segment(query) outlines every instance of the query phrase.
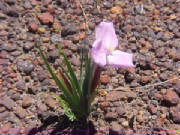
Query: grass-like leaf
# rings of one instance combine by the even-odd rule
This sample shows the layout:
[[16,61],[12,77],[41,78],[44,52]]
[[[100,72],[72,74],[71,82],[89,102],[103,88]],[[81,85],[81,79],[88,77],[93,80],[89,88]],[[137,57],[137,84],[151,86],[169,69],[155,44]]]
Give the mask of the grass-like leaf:
[[85,64],[86,55],[87,57],[88,55],[88,50],[84,47],[82,48],[81,49],[81,54],[80,63],[81,61],[80,68],[80,86],[82,90],[82,85],[84,77],[83,78],[85,68],[83,68]]
[[61,70],[60,68],[59,70],[59,75],[61,79],[64,83],[71,94],[73,95],[73,93],[71,85],[68,80],[67,78]]
[[75,82],[76,89],[79,95],[79,97],[82,93],[81,94],[81,89],[78,81],[73,69],[72,69],[71,65],[68,60],[66,56],[62,50],[59,44],[58,46],[59,52],[63,57],[69,72],[71,77],[72,77],[74,84]]
[[54,79],[60,90],[62,90],[68,103],[72,103],[71,104],[75,101],[72,100],[72,95],[71,94],[67,89],[63,83],[63,81],[62,83],[56,75],[51,68],[51,67],[48,62],[47,59],[43,53],[39,45],[38,44],[38,48],[40,52],[40,54],[42,57],[47,68],[53,79]]
[[72,89],[72,91],[74,98],[77,98],[75,99],[78,103],[80,99],[80,98],[77,92],[74,80],[72,78],[67,72],[62,65],[59,65],[59,66],[68,79],[70,81]]
[[91,66],[91,61],[87,54],[85,57],[85,72],[82,89],[83,95],[81,99],[82,101],[82,106],[84,110],[88,114],[90,110],[89,102],[90,96],[91,83],[92,79],[91,80],[92,76],[91,78],[92,73]]

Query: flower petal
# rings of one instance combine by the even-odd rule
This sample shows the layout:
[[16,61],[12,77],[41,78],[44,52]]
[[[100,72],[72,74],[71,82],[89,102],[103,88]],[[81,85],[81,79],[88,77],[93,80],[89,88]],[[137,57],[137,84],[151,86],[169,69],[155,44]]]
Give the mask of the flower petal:
[[107,62],[108,62],[107,64],[114,67],[121,67],[123,68],[134,67],[133,62],[133,55],[129,53],[124,52],[117,50],[116,51],[112,51],[110,56],[109,54],[107,57]]
[[100,50],[102,45],[101,40],[95,40],[92,46],[94,48],[98,48],[96,49]]
[[114,27],[112,22],[101,22],[96,28],[96,40],[101,40],[102,42],[103,48],[107,50],[109,47],[110,46],[114,48],[115,49],[118,45],[118,41],[115,31]]
[[91,57],[93,61],[97,64],[102,67],[106,65],[107,61],[106,63],[106,53],[98,50],[99,49],[93,48],[92,47],[90,54],[91,52]]

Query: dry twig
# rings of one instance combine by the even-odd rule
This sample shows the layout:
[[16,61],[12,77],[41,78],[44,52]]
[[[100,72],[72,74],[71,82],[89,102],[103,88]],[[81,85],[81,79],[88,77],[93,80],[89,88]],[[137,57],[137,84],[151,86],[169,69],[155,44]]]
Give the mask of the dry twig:
[[[122,87],[122,86],[114,89],[111,91],[125,91],[125,92],[136,89],[136,90],[141,89],[152,87],[165,84],[166,83],[176,80],[180,80],[180,77],[175,77],[175,78],[167,80],[163,82],[159,82],[157,83],[151,84],[144,86],[137,87],[131,88],[127,87],[129,88]],[[102,91],[107,89],[101,89]]]
[[79,4],[81,9],[82,10],[85,21],[85,22],[88,32],[90,32],[88,23],[87,16],[84,10],[80,1],[79,0]]

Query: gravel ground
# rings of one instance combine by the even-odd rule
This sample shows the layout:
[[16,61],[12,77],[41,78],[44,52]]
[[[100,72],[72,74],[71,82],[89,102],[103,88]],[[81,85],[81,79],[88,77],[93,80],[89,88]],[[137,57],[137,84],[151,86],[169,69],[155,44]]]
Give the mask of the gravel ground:
[[[108,135],[180,135],[180,80],[177,79],[180,73],[180,41],[180,0],[146,0],[140,1],[120,0],[95,0],[83,0],[80,5],[78,0],[1,0],[0,3],[0,101],[0,135],[62,135],[75,134],[79,135],[83,134]],[[134,54],[134,59],[135,69],[116,69],[108,67],[104,68],[101,80],[100,92],[98,97],[95,102],[93,111],[90,116],[88,124],[74,122],[72,123],[68,121],[54,95],[61,94],[45,67],[36,47],[36,42],[40,40],[41,46],[55,70],[58,70],[58,64],[64,64],[57,51],[57,43],[60,42],[65,53],[67,55],[78,75],[80,63],[79,56],[80,48],[84,45],[92,46],[94,38],[94,32],[95,26],[103,20],[113,21],[119,41],[119,49]]]

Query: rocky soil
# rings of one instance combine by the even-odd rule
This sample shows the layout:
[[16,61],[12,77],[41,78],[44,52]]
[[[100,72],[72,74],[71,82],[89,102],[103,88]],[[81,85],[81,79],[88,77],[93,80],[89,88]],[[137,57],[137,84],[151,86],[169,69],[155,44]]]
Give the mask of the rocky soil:
[[[83,134],[98,135],[180,135],[180,80],[177,79],[180,73],[180,41],[180,0],[145,0],[141,1],[119,0],[83,0],[80,5],[79,0],[1,0],[0,3],[0,135],[64,135],[75,134],[79,135]],[[123,51],[134,53],[134,59],[135,69],[116,69],[108,67],[105,68],[101,77],[101,83],[99,95],[95,102],[92,114],[90,116],[88,124],[74,122],[70,122],[64,115],[63,111],[54,95],[61,94],[45,67],[36,47],[37,40],[41,45],[41,47],[46,54],[50,62],[56,71],[59,64],[64,64],[57,51],[57,43],[61,43],[64,51],[72,63],[75,70],[78,76],[80,63],[79,58],[80,48],[84,45],[91,47],[94,39],[94,34],[95,26],[102,21],[112,21],[115,26],[119,41],[119,49]]]

